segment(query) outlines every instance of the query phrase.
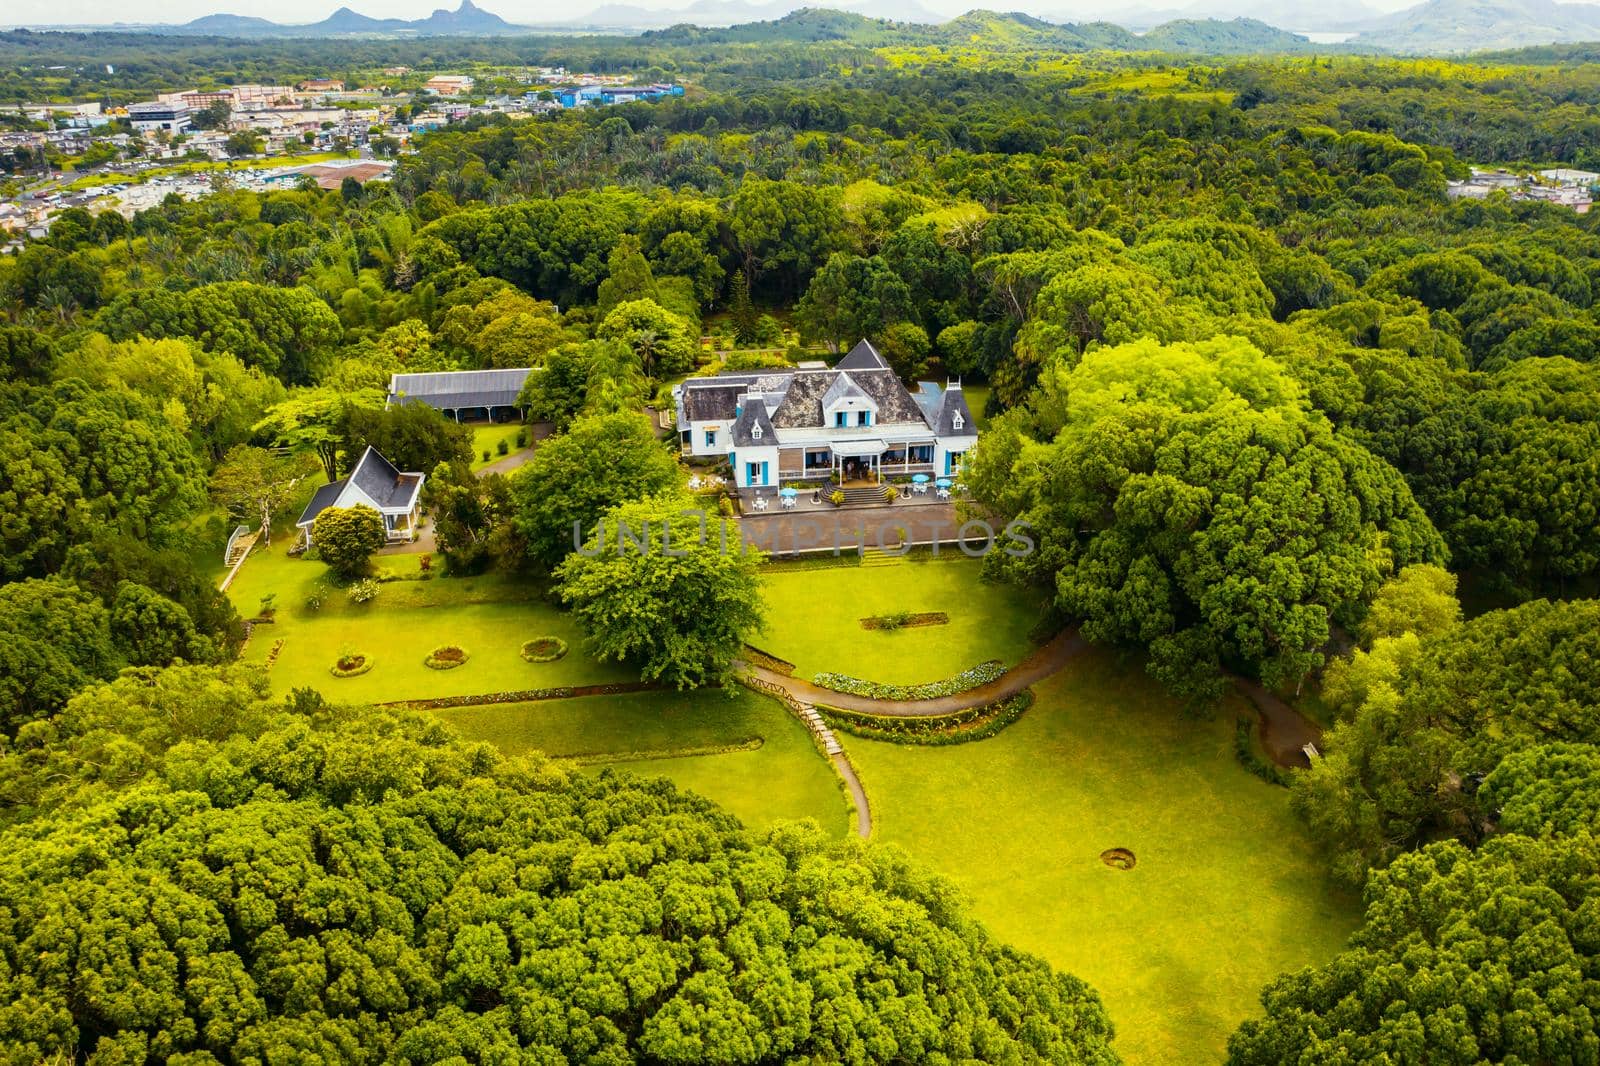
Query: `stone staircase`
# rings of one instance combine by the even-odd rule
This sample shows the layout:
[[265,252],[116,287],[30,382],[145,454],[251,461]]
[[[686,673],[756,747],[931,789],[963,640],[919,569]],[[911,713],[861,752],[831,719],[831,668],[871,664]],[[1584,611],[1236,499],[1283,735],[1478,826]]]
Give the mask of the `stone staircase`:
[[232,567],[250,551],[259,535],[253,533],[235,542],[229,550],[226,562],[227,566]]
[[895,566],[901,563],[903,556],[894,554],[875,548],[867,548],[860,551],[860,567],[865,568]]
[[843,488],[846,506],[880,505],[885,503],[884,487],[880,485]]
[[843,749],[829,726],[812,705],[796,700],[793,704],[795,710],[821,745],[826,754],[830,757],[840,754]]

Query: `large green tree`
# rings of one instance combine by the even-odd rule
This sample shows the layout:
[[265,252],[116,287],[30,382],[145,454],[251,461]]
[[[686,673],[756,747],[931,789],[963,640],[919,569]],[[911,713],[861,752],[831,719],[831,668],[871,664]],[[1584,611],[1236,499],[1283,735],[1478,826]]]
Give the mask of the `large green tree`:
[[758,567],[761,553],[745,547],[734,522],[693,512],[687,499],[665,495],[612,509],[601,516],[595,532],[557,571],[560,595],[586,627],[592,648],[599,658],[637,663],[645,680],[662,680],[682,688],[725,680],[733,659],[762,623],[763,611]]
[[1295,784],[1294,805],[1307,817],[1341,877],[1359,884],[1368,866],[1387,863],[1410,846],[1444,834],[1477,841],[1494,813],[1474,791],[1474,784],[1513,752],[1548,742],[1600,743],[1600,600],[1563,603],[1540,601],[1486,614],[1420,639],[1406,635],[1375,640],[1372,654],[1355,664],[1360,681],[1341,680],[1341,720],[1325,736],[1325,753]]
[[311,527],[311,540],[321,558],[337,576],[348,579],[360,576],[367,572],[371,555],[384,546],[386,538],[383,516],[364,503],[350,507],[328,507],[318,514]]
[[[0,838],[0,956],[7,960],[0,1010],[0,1061],[22,1064],[81,1053],[97,1062],[150,1058],[240,1063],[285,1057],[357,1063],[466,1061],[839,1062],[1050,1062],[1099,1066],[1115,1062],[1106,1012],[1084,983],[995,942],[962,911],[957,893],[892,852],[832,841],[813,825],[783,825],[760,835],[665,781],[630,775],[589,776],[537,757],[508,762],[486,746],[461,744],[430,720],[378,709],[329,709],[302,692],[291,710],[269,708],[244,678],[187,674],[79,697],[49,751],[54,804]],[[121,766],[97,761],[106,748],[121,748]]]
[[529,553],[536,562],[552,568],[586,538],[600,515],[616,505],[676,489],[681,483],[681,471],[675,459],[655,438],[646,419],[637,413],[619,413],[581,418],[573,422],[568,433],[544,441],[531,460],[511,476],[517,525],[527,540]]
[[1442,561],[1444,547],[1397,473],[1308,411],[1298,385],[1283,368],[1243,341],[1223,339],[1191,345],[1144,342],[1089,351],[1074,368],[1056,363],[1029,406],[990,429],[964,475],[977,500],[1005,519],[1022,518],[1038,532],[1040,551],[1015,561],[996,555],[996,563],[1053,586],[1057,604],[1091,639],[1147,647],[1151,671],[1173,689],[1197,700],[1216,696],[1224,667],[1243,667],[1274,684],[1295,685],[1321,663],[1335,623],[1355,624],[1389,572],[1414,562]]
[[636,299],[620,302],[601,320],[595,335],[602,340],[619,342],[632,351],[646,377],[655,381],[689,373],[694,367],[699,340],[690,322],[650,299]]
[[1262,993],[1265,1019],[1247,1021],[1229,1041],[1229,1062],[1235,1066],[1396,1062],[1463,1063],[1578,1063],[1591,1060],[1600,1041],[1600,953],[1595,950],[1595,900],[1600,897],[1600,848],[1592,835],[1544,840],[1512,835],[1490,842],[1475,854],[1456,842],[1434,844],[1375,874],[1367,892],[1366,922],[1347,950],[1326,965],[1282,976]]

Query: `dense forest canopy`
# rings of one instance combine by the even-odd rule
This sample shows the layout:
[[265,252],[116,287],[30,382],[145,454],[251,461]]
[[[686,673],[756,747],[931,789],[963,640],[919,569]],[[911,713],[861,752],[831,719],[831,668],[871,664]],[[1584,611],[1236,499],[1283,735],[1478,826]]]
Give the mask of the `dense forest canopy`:
[[[235,659],[245,628],[205,565],[237,522],[271,523],[374,446],[427,478],[446,578],[492,570],[565,602],[604,656],[681,687],[724,679],[757,621],[755,560],[693,553],[681,563],[575,551],[571,531],[604,519],[674,521],[683,470],[639,411],[702,366],[701,336],[731,335],[719,368],[828,357],[866,335],[905,378],[945,376],[988,385],[987,429],[962,474],[982,515],[1034,526],[1038,552],[988,564],[1204,714],[1237,678],[1320,703],[1326,748],[1292,786],[1336,877],[1367,889],[1368,925],[1337,960],[1275,982],[1230,1048],[1235,1062],[1347,1062],[1448,1044],[1454,1061],[1592,1061],[1596,1035],[1595,859],[1600,551],[1600,217],[1547,204],[1446,198],[1447,182],[1490,160],[1594,165],[1600,129],[1593,64],[1159,56],[828,42],[471,40],[248,43],[12,32],[0,36],[0,96],[126,97],[152,88],[438,64],[545,64],[697,79],[686,97],[520,121],[482,117],[421,137],[387,183],[171,198],[130,218],[68,209],[0,266],[0,1032],[14,1062],[92,1046],[113,1060],[240,1061],[285,1050],[353,1059],[501,1061],[511,1050],[622,1061],[1111,1061],[1109,1023],[1090,989],[990,940],[937,883],[889,852],[830,845],[804,829],[756,834],[670,787],[499,757],[394,711],[330,707],[306,690],[278,705]],[[557,433],[512,475],[475,476],[471,434],[422,406],[384,406],[394,372],[536,367],[519,400]],[[359,584],[383,531],[360,507],[319,516],[335,576]]]

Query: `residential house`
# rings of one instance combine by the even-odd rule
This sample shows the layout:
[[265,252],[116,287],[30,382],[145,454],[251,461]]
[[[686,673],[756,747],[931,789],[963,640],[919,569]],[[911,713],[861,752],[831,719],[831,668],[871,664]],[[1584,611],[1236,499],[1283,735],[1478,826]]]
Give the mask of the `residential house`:
[[959,382],[942,388],[928,383],[914,397],[872,345],[864,339],[832,368],[799,368],[734,372],[687,380],[674,389],[680,442],[687,455],[728,458],[738,488],[775,486],[781,482],[829,478],[878,480],[881,476],[924,473],[933,476],[956,475],[963,455],[977,442],[977,429]]
[[527,368],[399,373],[391,375],[387,403],[392,406],[420,403],[440,411],[458,421],[482,419],[487,420],[506,420],[522,413],[517,400],[531,370]]
[[364,504],[378,511],[383,517],[387,539],[391,541],[413,540],[419,519],[419,500],[425,474],[418,472],[401,472],[370,445],[363,453],[348,477],[319,487],[296,524],[303,533],[307,545],[311,545],[311,530],[316,517],[330,507],[347,508]]

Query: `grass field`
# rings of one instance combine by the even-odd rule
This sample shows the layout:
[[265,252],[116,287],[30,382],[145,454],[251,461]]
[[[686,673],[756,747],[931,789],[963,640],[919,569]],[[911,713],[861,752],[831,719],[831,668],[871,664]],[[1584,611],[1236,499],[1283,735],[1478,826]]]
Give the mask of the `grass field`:
[[[519,431],[526,431],[526,427],[516,422],[510,423],[486,423],[474,426],[474,436],[472,469],[476,470],[505,457],[498,452],[498,445],[502,440],[506,442],[509,455],[517,450],[516,438]],[[486,462],[483,457],[486,451],[490,457]]]
[[[539,749],[553,755],[623,754],[712,748],[760,736],[760,749],[716,754],[618,761],[608,767],[617,772],[666,777],[717,802],[750,825],[759,827],[775,819],[813,818],[826,829],[841,836],[848,830],[848,807],[829,766],[816,754],[804,727],[773,700],[739,688],[723,691],[639,693],[617,698],[590,698],[443,710],[434,713],[468,738],[490,742],[511,755]],[[588,771],[597,773],[606,767],[594,765]]]
[[[958,884],[994,935],[1088,981],[1100,991],[1118,1028],[1117,1050],[1134,1066],[1217,1062],[1232,1028],[1257,1010],[1258,990],[1277,973],[1330,958],[1357,923],[1357,901],[1334,891],[1322,873],[1315,847],[1288,811],[1287,793],[1247,774],[1232,756],[1234,706],[1205,721],[1185,716],[1133,664],[1093,651],[1038,687],[1036,706],[997,738],[953,747],[911,747],[844,738],[872,800],[878,841],[897,845]],[[277,624],[259,628],[245,656],[260,662],[279,636],[286,641],[270,675],[277,690],[308,684],[343,702],[385,701],[633,679],[630,667],[590,660],[576,626],[525,581],[495,577],[419,580],[417,555],[379,557],[378,568],[405,579],[386,582],[376,603],[357,607],[328,582],[323,564],[287,558],[285,540],[248,561],[231,591],[242,612],[253,616],[262,594],[276,591]],[[639,755],[584,770],[665,776],[720,803],[752,826],[808,816],[839,835],[848,831],[846,802],[803,728],[775,702],[741,689],[728,693],[647,693],[434,711],[466,737],[491,742],[511,754],[538,749],[557,755]],[[829,669],[899,684],[938,679],[991,657],[1013,664],[1027,654],[1038,609],[1028,594],[983,582],[976,561],[915,559],[884,566],[770,567],[762,574],[770,624],[760,646],[795,663],[801,677]],[[946,611],[950,624],[889,631],[863,630],[859,618],[901,611]],[[518,653],[522,641],[543,634],[563,637],[571,651],[555,664],[527,664]],[[334,679],[327,669],[345,648],[375,656],[375,669],[359,678]],[[439,673],[422,666],[427,651],[449,641],[473,654],[464,667]],[[1132,870],[1113,870],[1098,859],[1110,847],[1130,848],[1139,860]],[[671,755],[739,743],[760,736],[761,747],[716,754]],[[328,589],[317,611],[304,602],[321,587]]]
[[[947,677],[990,658],[1014,665],[1032,649],[1028,636],[1039,614],[1031,598],[1014,587],[982,582],[978,560],[957,558],[908,559],[890,566],[770,567],[763,574],[768,610],[767,629],[755,641],[763,650],[795,664],[797,676],[808,678],[819,671],[828,670],[890,683],[920,683]],[[947,612],[949,624],[887,631],[862,629],[859,619],[898,612]]]
[[[276,691],[309,685],[342,702],[383,702],[638,679],[636,672],[624,665],[599,663],[582,652],[583,634],[572,618],[542,598],[534,585],[492,576],[417,580],[419,555],[380,556],[375,559],[376,571],[409,578],[384,582],[377,600],[358,606],[328,579],[323,563],[286,556],[286,537],[274,549],[258,549],[245,564],[229,593],[243,615],[256,615],[262,594],[275,592],[276,623],[258,628],[244,654],[245,661],[263,661],[280,637],[284,642],[269,676]],[[519,656],[523,641],[550,634],[568,642],[569,654],[553,663],[530,664]],[[427,668],[422,661],[432,649],[446,643],[465,647],[471,657],[465,665],[444,672]],[[354,678],[335,678],[328,672],[336,658],[347,651],[372,656],[374,668]],[[313,610],[307,601],[315,594],[323,605]]]
[[[1231,754],[1233,707],[1208,722],[1186,717],[1137,670],[1104,652],[1095,651],[1038,687],[1035,707],[996,738],[961,746],[922,748],[848,739],[847,746],[872,800],[878,840],[900,845],[959,884],[972,899],[976,914],[998,937],[1090,982],[1102,994],[1118,1030],[1117,1049],[1131,1065],[1219,1062],[1227,1036],[1241,1019],[1257,1012],[1259,988],[1278,973],[1331,958],[1357,923],[1357,900],[1335,892],[1324,878],[1313,843],[1287,809],[1287,793],[1246,774]],[[1109,868],[1098,857],[1112,846],[1132,849],[1138,864],[1128,871]]]

